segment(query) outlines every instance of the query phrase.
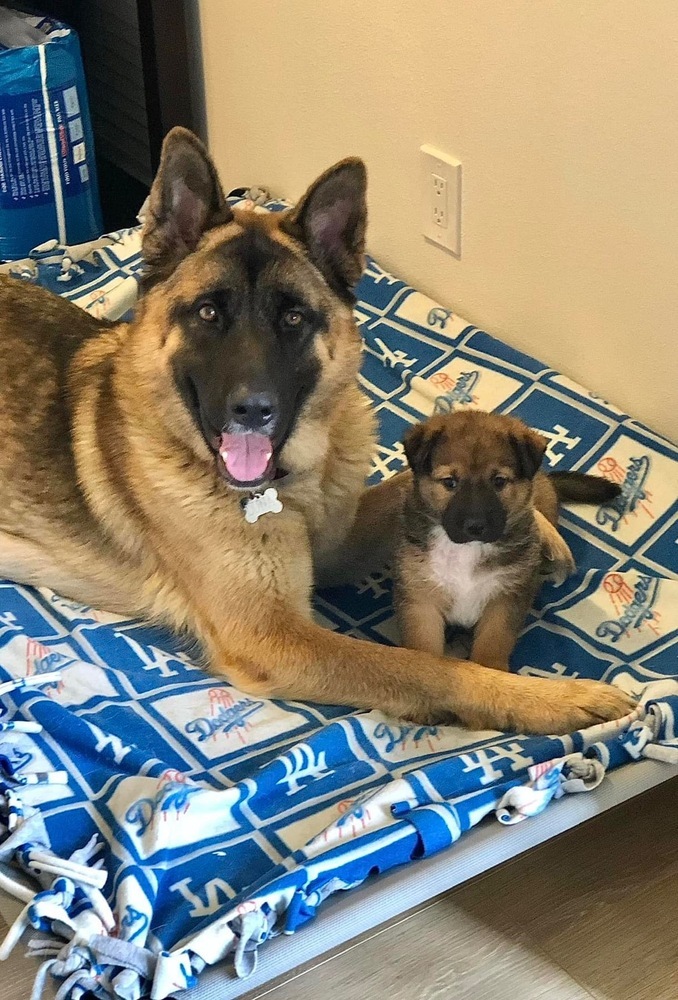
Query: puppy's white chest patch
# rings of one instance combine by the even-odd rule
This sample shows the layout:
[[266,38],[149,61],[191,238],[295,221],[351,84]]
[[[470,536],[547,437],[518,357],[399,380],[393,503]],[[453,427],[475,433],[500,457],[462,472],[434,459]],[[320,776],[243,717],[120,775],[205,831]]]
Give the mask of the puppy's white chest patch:
[[488,602],[505,588],[511,576],[511,567],[490,568],[483,564],[493,547],[492,543],[471,542],[460,544],[452,542],[441,527],[437,527],[434,531],[428,550],[428,568],[431,581],[444,592],[446,599],[444,603],[447,622],[469,628],[476,624]]

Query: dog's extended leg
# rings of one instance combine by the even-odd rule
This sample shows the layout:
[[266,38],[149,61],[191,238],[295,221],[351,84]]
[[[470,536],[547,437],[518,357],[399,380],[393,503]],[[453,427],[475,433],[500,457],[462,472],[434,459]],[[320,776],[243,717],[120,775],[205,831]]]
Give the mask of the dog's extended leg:
[[379,709],[394,717],[406,717],[423,723],[448,722],[455,719],[472,729],[494,729],[545,733],[566,732],[625,715],[633,707],[629,697],[620,689],[595,682],[557,679],[545,680],[490,670],[468,661],[432,657],[425,653],[358,640],[329,631],[295,613],[282,608],[276,613],[264,614],[256,630],[245,631],[238,621],[220,629],[224,645],[211,633],[212,670],[226,675],[237,687],[260,696],[347,705],[368,709]]
[[315,567],[316,586],[335,586],[361,580],[372,571],[381,568],[389,562],[400,531],[399,521],[401,508],[406,494],[411,485],[411,472],[404,471],[364,491],[360,499],[355,520],[343,544],[330,554],[325,555]]

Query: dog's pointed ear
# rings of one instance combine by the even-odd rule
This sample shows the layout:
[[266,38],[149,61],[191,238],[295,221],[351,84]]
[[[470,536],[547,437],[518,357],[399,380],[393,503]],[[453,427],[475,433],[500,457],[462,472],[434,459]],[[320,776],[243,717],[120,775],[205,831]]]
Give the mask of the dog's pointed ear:
[[321,272],[332,289],[343,298],[347,298],[361,276],[364,266],[365,235],[367,218],[366,195],[367,175],[364,163],[359,158],[348,158],[338,163],[323,174],[312,184],[299,203],[281,223],[281,229],[304,246],[310,259]]
[[145,261],[151,267],[170,272],[185,257],[196,248],[202,236],[210,227],[230,221],[232,214],[225,200],[215,167],[204,146],[192,132],[176,126],[164,139],[159,167],[151,189],[142,235],[142,250]]
[[527,427],[523,433],[513,433],[508,437],[515,457],[517,478],[530,480],[534,478],[542,463],[548,442],[546,438]]
[[415,475],[430,475],[433,467],[433,455],[435,447],[442,434],[442,430],[434,430],[425,422],[413,426],[406,434],[403,441],[405,453],[410,467]]

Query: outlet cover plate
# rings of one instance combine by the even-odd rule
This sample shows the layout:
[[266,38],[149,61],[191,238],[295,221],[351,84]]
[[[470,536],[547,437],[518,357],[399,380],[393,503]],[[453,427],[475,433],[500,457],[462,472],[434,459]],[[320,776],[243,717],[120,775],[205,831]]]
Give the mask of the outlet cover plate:
[[[429,145],[424,145],[420,148],[421,156],[421,210],[422,232],[427,240],[441,247],[457,257],[461,257],[461,193],[462,165],[460,161]],[[436,185],[435,178],[445,179],[446,201],[442,213],[447,225],[441,225],[435,221],[441,218],[441,207],[436,196]]]

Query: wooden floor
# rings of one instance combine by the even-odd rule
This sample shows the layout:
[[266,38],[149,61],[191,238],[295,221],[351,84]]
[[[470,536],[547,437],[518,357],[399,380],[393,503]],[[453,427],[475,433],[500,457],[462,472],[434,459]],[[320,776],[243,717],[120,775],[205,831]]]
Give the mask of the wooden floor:
[[[368,935],[310,968],[299,970],[284,982],[249,994],[248,1000],[315,1000],[331,992],[345,1000],[504,1000],[659,1000],[678,1000],[678,779],[674,779],[638,798],[455,890],[398,921]],[[30,993],[32,967],[17,956],[0,971],[0,997],[4,1000],[26,1000]]]

